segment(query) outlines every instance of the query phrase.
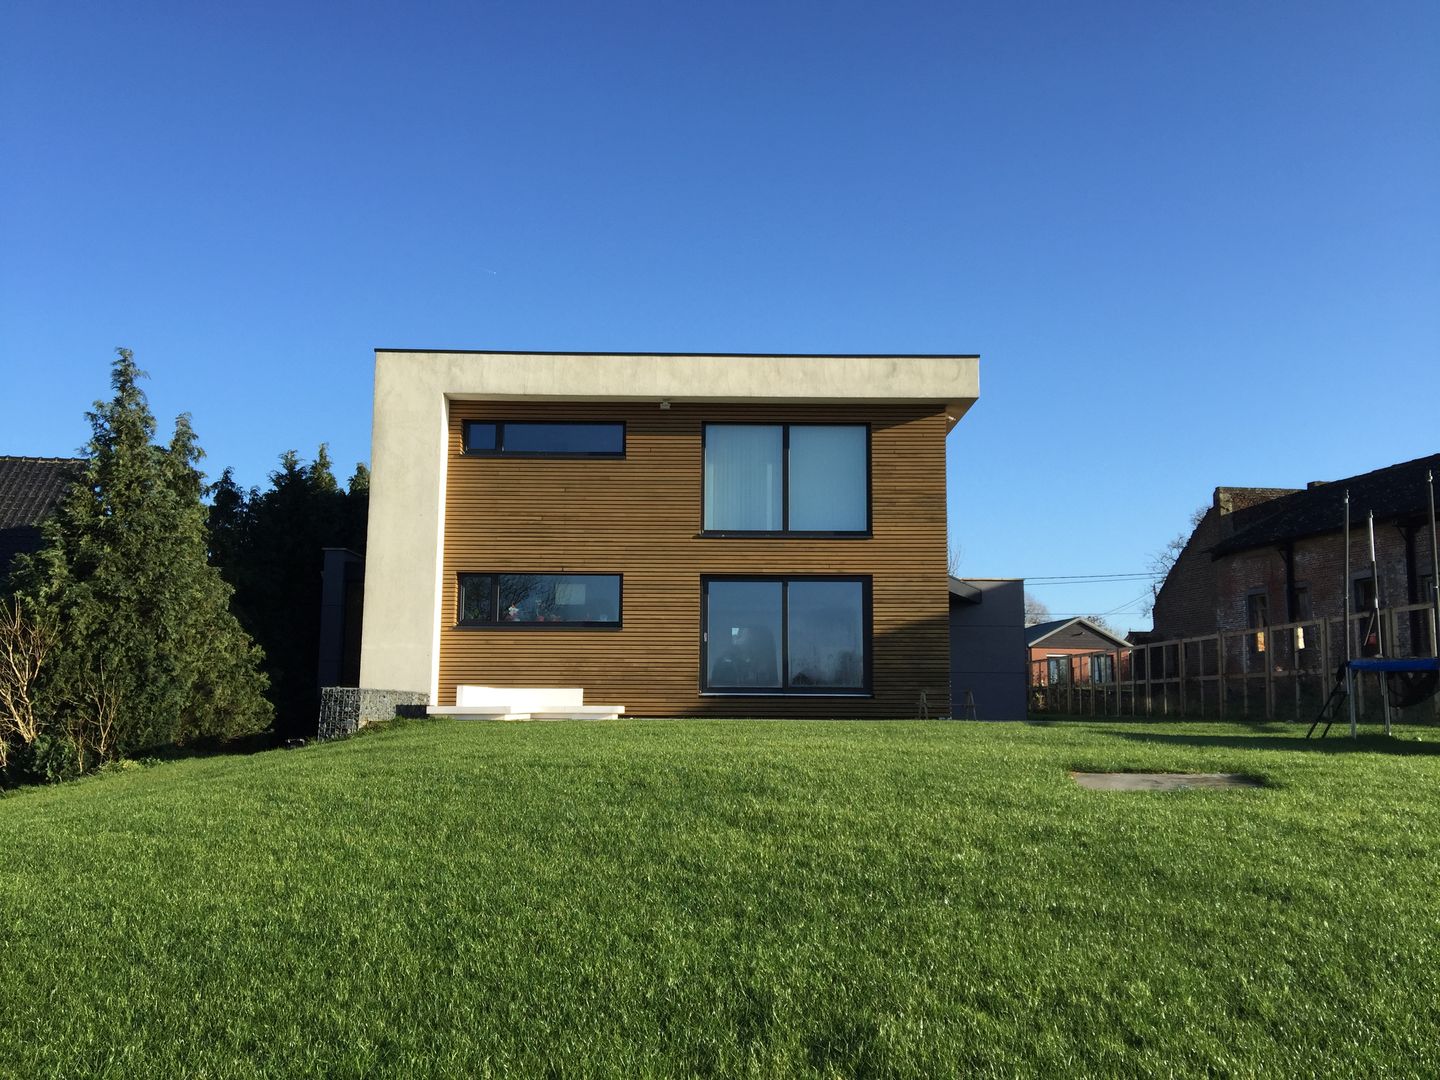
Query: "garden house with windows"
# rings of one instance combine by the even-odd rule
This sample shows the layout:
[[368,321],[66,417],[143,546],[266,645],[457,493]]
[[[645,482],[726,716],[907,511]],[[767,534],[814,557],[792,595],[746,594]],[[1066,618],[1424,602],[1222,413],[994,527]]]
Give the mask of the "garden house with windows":
[[964,356],[756,356],[380,351],[376,355],[374,434],[361,686],[423,692],[434,706],[449,707],[481,688],[583,688],[585,701],[622,703],[631,716],[914,716],[923,692],[932,716],[947,711],[950,684],[945,483],[946,435],[978,396],[978,359]]

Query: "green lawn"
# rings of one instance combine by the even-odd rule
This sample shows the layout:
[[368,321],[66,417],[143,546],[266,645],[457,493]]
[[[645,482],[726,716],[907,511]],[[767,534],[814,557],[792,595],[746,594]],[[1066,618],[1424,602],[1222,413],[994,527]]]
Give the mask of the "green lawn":
[[[0,1072],[9,1075],[791,1075],[1440,1074],[1440,732],[1405,730],[1402,741],[1304,743],[1296,727],[1106,724],[647,722],[512,724],[417,722],[302,751],[170,762],[0,799]],[[1265,778],[1265,788],[1222,792],[1082,792],[1065,774],[1070,768],[1240,771]]]

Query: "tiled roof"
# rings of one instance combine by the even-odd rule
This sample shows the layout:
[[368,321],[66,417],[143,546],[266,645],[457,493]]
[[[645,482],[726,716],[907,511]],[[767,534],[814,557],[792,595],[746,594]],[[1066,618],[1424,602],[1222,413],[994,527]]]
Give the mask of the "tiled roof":
[[55,508],[68,482],[70,470],[79,466],[80,459],[0,456],[0,579],[8,572],[10,564],[16,554],[35,550],[40,544],[40,525]]
[[1378,522],[1428,517],[1428,490],[1425,476],[1430,470],[1440,475],[1440,453],[1277,497],[1246,511],[1249,520],[1237,532],[1210,549],[1217,556],[1339,530],[1344,526],[1344,494],[1349,490],[1352,527],[1362,526],[1371,511]]

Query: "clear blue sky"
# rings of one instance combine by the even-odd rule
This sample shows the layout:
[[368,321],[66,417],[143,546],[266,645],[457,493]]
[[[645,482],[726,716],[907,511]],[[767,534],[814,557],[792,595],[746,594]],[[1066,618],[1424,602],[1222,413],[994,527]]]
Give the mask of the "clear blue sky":
[[[373,347],[778,352],[979,352],[983,398],[950,438],[950,518],[969,576],[1036,576],[1137,572],[1218,485],[1291,485],[1349,474],[1440,450],[1440,4],[1426,3],[1101,4],[945,3],[70,4],[10,1],[0,11],[0,453],[65,455],[85,440],[84,408],[103,393],[113,346],[134,348],[160,418],[191,410],[213,474],[231,463],[244,483],[262,483],[282,450],[329,443],[342,476],[368,455]],[[1058,613],[1117,610],[1117,626],[1140,626],[1133,584],[1034,589]]]

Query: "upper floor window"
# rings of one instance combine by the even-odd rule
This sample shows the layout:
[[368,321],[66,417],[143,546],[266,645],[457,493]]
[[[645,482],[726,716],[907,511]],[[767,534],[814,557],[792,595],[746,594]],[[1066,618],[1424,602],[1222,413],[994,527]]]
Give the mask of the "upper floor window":
[[622,422],[592,421],[558,422],[514,421],[465,421],[463,425],[464,452],[469,455],[526,457],[535,456],[624,458],[625,454],[625,427]]
[[713,423],[704,425],[703,528],[706,532],[733,534],[800,533],[867,535],[870,525],[869,426],[862,424],[755,424]]

